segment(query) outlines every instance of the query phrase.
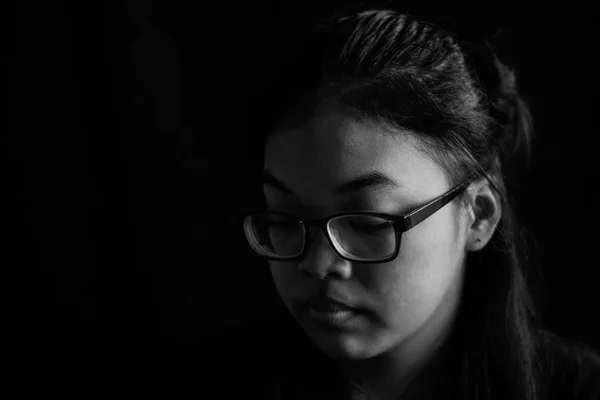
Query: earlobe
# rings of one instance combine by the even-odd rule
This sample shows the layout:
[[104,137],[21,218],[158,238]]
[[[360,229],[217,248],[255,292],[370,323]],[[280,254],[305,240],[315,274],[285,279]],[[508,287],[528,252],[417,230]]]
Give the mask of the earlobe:
[[466,246],[466,251],[478,251],[484,248],[492,237],[501,218],[502,212],[501,200],[499,196],[490,186],[486,179],[475,183],[469,192],[470,200],[470,224],[468,228],[468,232]]

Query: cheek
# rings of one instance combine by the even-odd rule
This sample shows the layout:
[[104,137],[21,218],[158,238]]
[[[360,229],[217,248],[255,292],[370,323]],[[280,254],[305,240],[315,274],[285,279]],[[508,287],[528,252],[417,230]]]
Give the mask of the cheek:
[[289,263],[285,263],[270,261],[269,266],[273,280],[277,290],[284,302],[289,298],[293,298],[295,296],[298,289],[294,283],[300,281],[296,275],[297,269],[295,265],[290,265]]
[[406,268],[417,276],[436,281],[443,278],[452,272],[464,251],[461,251],[460,227],[450,208],[441,210],[423,223],[403,234],[399,260]]
[[418,324],[432,313],[443,300],[445,295],[456,280],[464,256],[460,251],[456,225],[440,217],[436,220],[432,220],[430,224],[424,224],[416,227],[407,234],[403,234],[401,249],[398,258],[389,264],[378,266],[379,273],[373,275],[372,284],[379,297],[378,301],[382,308],[383,317],[392,325],[396,321],[406,327],[411,325]]

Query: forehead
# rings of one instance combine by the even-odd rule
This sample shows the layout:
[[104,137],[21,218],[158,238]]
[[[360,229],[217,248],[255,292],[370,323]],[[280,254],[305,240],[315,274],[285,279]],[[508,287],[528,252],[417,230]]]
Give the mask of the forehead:
[[267,143],[265,165],[273,163],[282,164],[301,164],[308,163],[316,169],[324,169],[320,172],[332,172],[335,166],[337,170],[346,169],[359,169],[366,163],[376,162],[387,153],[386,149],[390,144],[398,145],[401,141],[394,141],[390,135],[384,134],[382,130],[378,130],[338,113],[329,113],[312,119],[298,126],[277,131]]
[[429,157],[419,150],[414,135],[405,131],[394,131],[375,124],[358,120],[334,108],[321,113],[302,124],[277,131],[267,143],[265,157],[265,168],[301,197],[313,202],[334,196],[335,189],[344,183],[366,172],[379,171],[397,182],[401,188],[417,190],[429,183],[436,186],[435,182],[445,178],[441,168]]

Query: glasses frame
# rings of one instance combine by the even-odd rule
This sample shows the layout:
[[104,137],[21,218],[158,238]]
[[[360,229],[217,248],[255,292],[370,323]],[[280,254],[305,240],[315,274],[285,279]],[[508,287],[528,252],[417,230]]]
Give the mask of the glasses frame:
[[[307,248],[309,228],[314,227],[318,227],[323,233],[331,246],[339,257],[349,261],[365,264],[382,263],[391,261],[397,257],[399,253],[401,242],[401,234],[413,228],[431,216],[447,204],[453,200],[469,186],[470,182],[465,182],[458,185],[440,196],[417,208],[405,214],[396,215],[366,211],[346,211],[333,214],[321,219],[311,220],[307,220],[291,214],[276,212],[267,212],[247,214],[243,219],[244,231],[247,241],[254,252],[260,256],[273,260],[282,261],[289,261],[299,259],[305,255]],[[346,256],[341,253],[334,243],[328,230],[328,226],[331,220],[344,216],[352,216],[350,215],[363,216],[373,216],[388,220],[391,222],[395,232],[395,246],[394,251],[390,256],[378,259],[370,260],[364,260]],[[248,236],[247,230],[252,218],[261,215],[278,215],[290,217],[298,220],[304,228],[304,238],[302,250],[297,255],[286,257],[268,255],[260,252],[254,248]]]

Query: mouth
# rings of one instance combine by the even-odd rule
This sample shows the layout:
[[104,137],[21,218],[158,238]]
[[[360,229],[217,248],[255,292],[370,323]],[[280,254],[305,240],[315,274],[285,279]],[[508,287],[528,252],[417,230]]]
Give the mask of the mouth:
[[327,297],[321,296],[310,298],[305,304],[311,309],[324,313],[339,312],[351,310],[354,310],[354,308],[345,303],[335,299]]
[[344,303],[334,299],[326,297],[314,297],[305,303],[305,307],[312,321],[317,323],[318,325],[327,327],[328,328],[340,328],[344,326],[360,314],[359,310]]

